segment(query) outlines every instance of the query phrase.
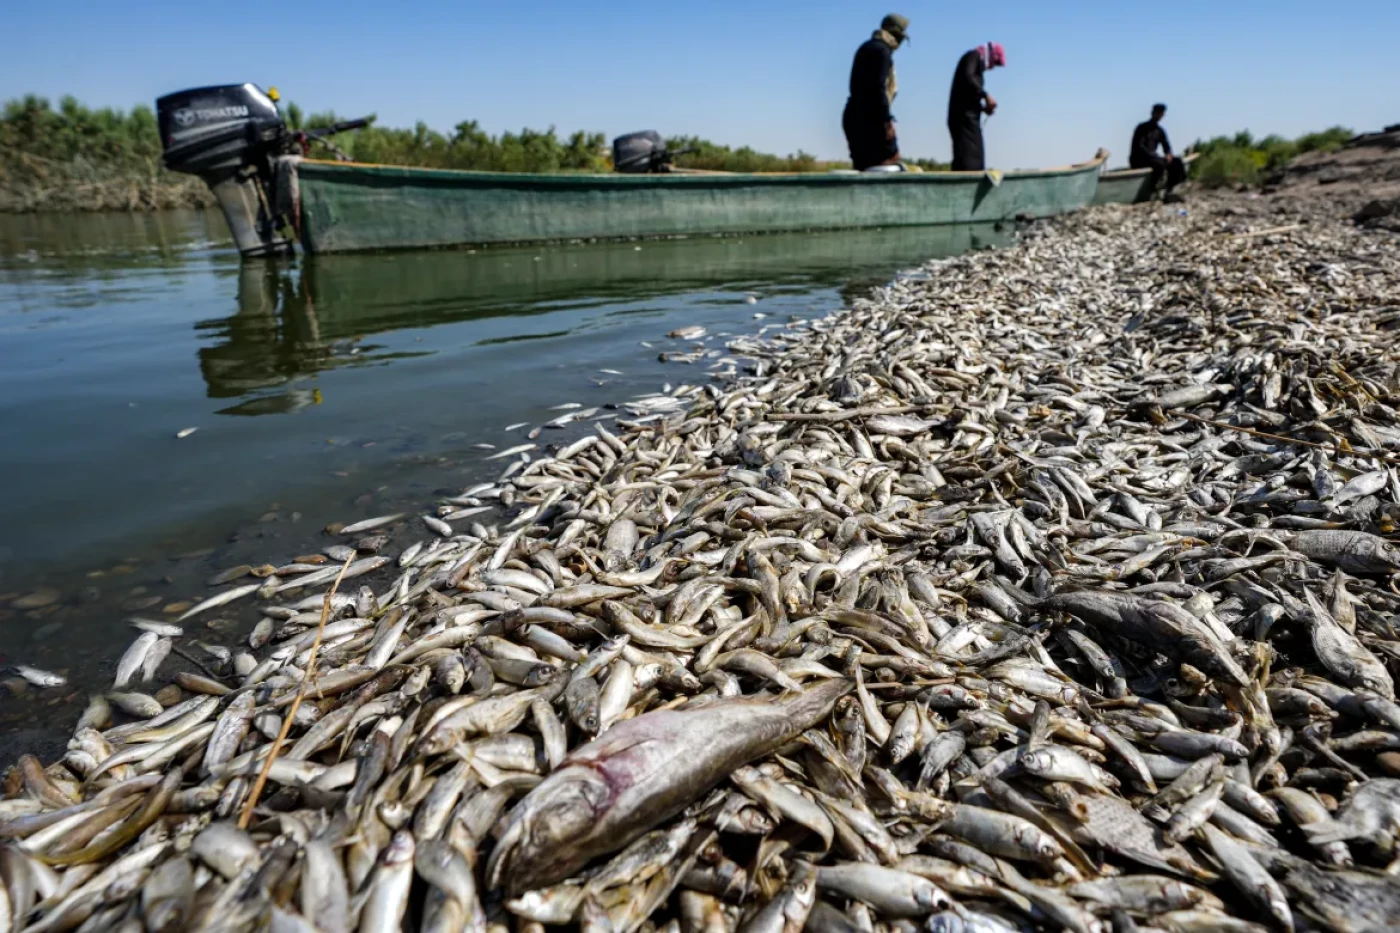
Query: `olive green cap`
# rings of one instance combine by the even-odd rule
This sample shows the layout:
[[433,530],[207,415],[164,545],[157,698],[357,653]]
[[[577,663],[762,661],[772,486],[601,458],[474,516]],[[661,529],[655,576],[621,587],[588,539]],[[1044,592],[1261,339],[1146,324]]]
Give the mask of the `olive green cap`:
[[885,16],[881,23],[881,29],[889,33],[897,39],[902,41],[907,40],[908,36],[907,32],[909,24],[908,17],[892,13]]

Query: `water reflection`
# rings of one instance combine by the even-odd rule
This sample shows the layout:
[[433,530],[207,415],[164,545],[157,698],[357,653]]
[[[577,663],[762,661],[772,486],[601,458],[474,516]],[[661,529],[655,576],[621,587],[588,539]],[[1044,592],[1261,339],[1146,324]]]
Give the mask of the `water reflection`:
[[205,258],[207,247],[231,242],[225,221],[217,211],[184,210],[153,213],[110,213],[83,215],[45,214],[10,215],[0,222],[0,271],[42,269],[44,276],[59,279],[85,279],[111,272],[126,272],[135,267],[172,268]]
[[[275,262],[245,264],[239,271],[237,313],[227,318],[199,322],[195,326],[202,342],[197,356],[209,397],[217,399],[243,398],[271,387],[289,384],[334,365],[334,349],[323,342],[314,301],[303,296],[299,279],[293,270]],[[290,413],[315,402],[315,390],[293,388],[280,394],[250,398],[240,404],[221,409],[218,414],[245,415]]]
[[[498,317],[545,315],[563,307],[580,308],[706,289],[732,293],[761,285],[768,293],[787,285],[806,289],[834,284],[853,292],[888,278],[894,269],[1005,242],[1012,234],[993,225],[978,225],[579,245],[473,251],[442,251],[307,257],[298,265],[275,260],[243,265],[238,274],[238,312],[230,317],[197,322],[199,366],[210,398],[245,400],[217,412],[229,415],[286,414],[320,402],[319,389],[303,384],[320,371],[346,366],[365,366],[437,351],[389,350],[369,339],[374,335]],[[551,332],[482,339],[481,345],[568,335]]]

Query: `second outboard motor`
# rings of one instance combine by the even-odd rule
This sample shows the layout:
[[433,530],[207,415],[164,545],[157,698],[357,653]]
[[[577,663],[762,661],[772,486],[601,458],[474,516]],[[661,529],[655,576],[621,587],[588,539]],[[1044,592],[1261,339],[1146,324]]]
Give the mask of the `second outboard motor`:
[[206,87],[166,95],[157,101],[158,123],[164,151],[163,162],[169,170],[202,176],[220,203],[237,246],[243,255],[259,255],[291,249],[291,241],[283,236],[273,189],[276,158],[284,152],[288,142],[287,128],[272,97],[250,84]]
[[657,131],[651,130],[619,136],[613,142],[613,163],[615,172],[632,174],[649,173],[665,171],[669,166],[672,155],[666,148],[665,141]]

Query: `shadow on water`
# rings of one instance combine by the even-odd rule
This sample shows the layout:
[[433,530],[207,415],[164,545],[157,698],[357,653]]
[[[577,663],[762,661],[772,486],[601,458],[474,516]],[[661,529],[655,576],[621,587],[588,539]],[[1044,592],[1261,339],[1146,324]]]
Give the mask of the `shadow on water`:
[[[731,335],[831,313],[867,289],[927,260],[1006,242],[1014,233],[986,227],[930,228],[305,258],[240,265],[217,215],[185,214],[0,218],[0,420],[9,442],[0,451],[0,480],[8,533],[0,539],[0,668],[22,662],[66,674],[67,689],[40,691],[0,678],[16,695],[0,708],[0,765],[23,749],[53,754],[87,693],[109,685],[113,664],[134,635],[123,621],[134,614],[170,618],[220,570],[316,552],[331,542],[321,531],[328,523],[425,508],[436,496],[500,472],[488,452],[525,440],[503,431],[511,423],[543,424],[561,400],[602,407],[672,384],[705,382],[708,362],[664,363],[657,352],[686,346],[663,335],[681,325],[704,324],[714,351]],[[189,636],[229,643],[256,620],[254,606],[239,604],[189,623]],[[569,441],[584,426],[544,433],[541,446]],[[46,593],[36,608],[14,601]]]

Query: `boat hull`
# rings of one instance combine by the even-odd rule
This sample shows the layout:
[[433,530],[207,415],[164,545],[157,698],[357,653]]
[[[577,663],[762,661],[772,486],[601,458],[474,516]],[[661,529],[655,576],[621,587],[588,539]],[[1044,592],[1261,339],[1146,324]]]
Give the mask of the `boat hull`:
[[[1092,203],[1096,205],[1107,204],[1130,204],[1146,202],[1152,199],[1155,193],[1151,178],[1151,169],[1125,169],[1102,173],[1099,177],[1097,187]],[[1189,177],[1190,166],[1197,156],[1194,152],[1184,158]]]
[[808,230],[957,224],[1049,216],[1086,207],[1094,197],[1105,152],[1093,161],[1062,169],[1003,173],[997,183],[985,173],[612,175],[533,175],[433,170],[305,160],[298,167],[299,231],[305,249],[314,253],[537,242],[783,232]]

